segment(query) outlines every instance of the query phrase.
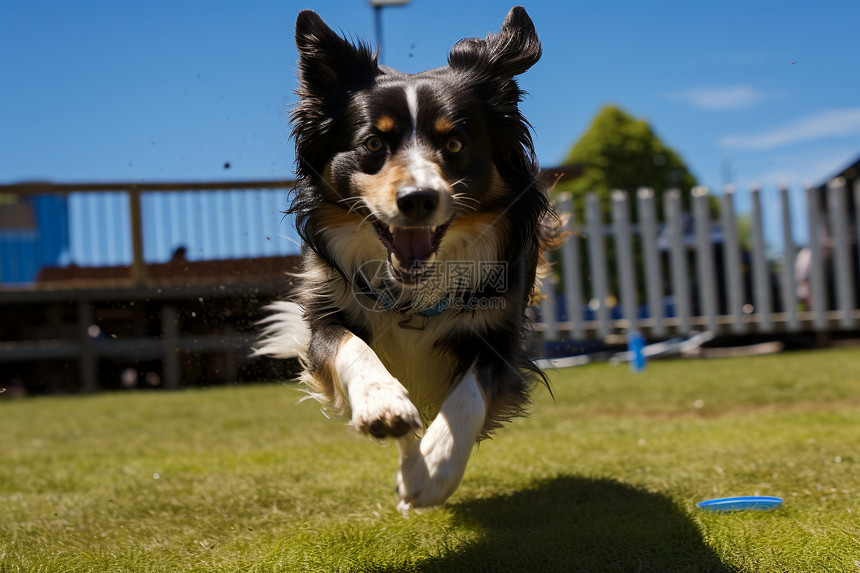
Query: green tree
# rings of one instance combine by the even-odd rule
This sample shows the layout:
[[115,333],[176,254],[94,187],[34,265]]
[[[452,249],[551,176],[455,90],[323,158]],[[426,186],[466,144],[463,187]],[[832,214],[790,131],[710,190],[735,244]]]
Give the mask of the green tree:
[[[640,187],[651,187],[655,193],[657,219],[663,219],[663,194],[670,189],[680,189],[683,209],[688,213],[691,205],[691,190],[698,182],[678,154],[659,139],[647,121],[633,117],[617,106],[608,105],[599,110],[586,131],[570,150],[563,164],[576,166],[582,171],[579,177],[558,183],[553,190],[554,196],[564,192],[572,194],[574,218],[581,226],[585,220],[584,211],[585,195],[593,191],[601,197],[603,223],[609,224],[611,217],[610,192],[617,189],[628,191],[631,222],[638,220],[636,193]],[[640,236],[633,235],[634,262],[637,276],[637,297],[641,303],[645,297],[644,276]],[[607,237],[606,250],[611,294],[619,294],[619,278],[616,272],[616,248],[612,237]],[[709,209],[713,218],[718,212],[718,203],[711,197]],[[587,254],[582,250],[583,276],[588,278]],[[593,297],[590,281],[586,281],[585,292],[587,298]],[[562,281],[556,276],[556,284]]]
[[[658,213],[662,213],[662,194],[672,188],[681,189],[684,206],[689,206],[691,189],[698,183],[678,154],[659,139],[647,121],[633,117],[617,106],[607,105],[599,111],[584,134],[572,147],[563,164],[580,166],[582,175],[574,179],[561,183],[556,187],[555,192],[567,191],[573,194],[577,209],[581,208],[584,195],[588,192],[596,192],[606,199],[613,189],[627,190],[631,195],[631,208],[635,217],[635,193],[639,187],[651,187],[655,191],[658,207]],[[608,200],[604,207],[608,209]]]

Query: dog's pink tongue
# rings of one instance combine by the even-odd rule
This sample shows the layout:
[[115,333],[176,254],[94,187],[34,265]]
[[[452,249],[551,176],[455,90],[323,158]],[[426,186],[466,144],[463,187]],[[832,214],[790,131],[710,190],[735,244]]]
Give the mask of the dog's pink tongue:
[[411,261],[428,259],[433,253],[432,236],[429,228],[407,228],[401,227],[394,229],[393,236],[393,245],[399,255],[405,257]]

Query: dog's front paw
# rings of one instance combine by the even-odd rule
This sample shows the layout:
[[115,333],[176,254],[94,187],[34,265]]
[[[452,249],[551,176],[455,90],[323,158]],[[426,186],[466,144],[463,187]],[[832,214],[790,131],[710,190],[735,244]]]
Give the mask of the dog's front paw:
[[399,382],[393,380],[386,384],[378,383],[369,383],[364,386],[363,399],[353,406],[351,424],[359,431],[379,439],[390,437],[398,438],[422,428],[421,418],[418,411],[409,399],[408,393]]
[[470,448],[464,452],[456,447],[450,434],[443,432],[433,432],[432,424],[424,437],[414,443],[409,451],[402,459],[397,478],[398,509],[402,511],[413,508],[430,506],[442,504],[458,487],[464,474]]

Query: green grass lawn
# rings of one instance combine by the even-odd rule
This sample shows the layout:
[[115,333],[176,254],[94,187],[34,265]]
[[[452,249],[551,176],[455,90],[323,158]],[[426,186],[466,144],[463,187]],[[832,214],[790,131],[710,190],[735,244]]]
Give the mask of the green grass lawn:
[[[651,362],[643,374],[604,364],[551,372],[555,403],[544,389],[537,391],[531,417],[515,422],[476,450],[461,487],[445,506],[402,515],[395,510],[396,449],[359,437],[341,421],[328,420],[291,385],[264,385],[166,393],[138,392],[0,402],[0,573],[28,571],[680,571],[860,571],[860,350],[844,349],[736,359]],[[770,512],[706,513],[694,504],[708,498],[753,494],[782,496],[784,508]]]

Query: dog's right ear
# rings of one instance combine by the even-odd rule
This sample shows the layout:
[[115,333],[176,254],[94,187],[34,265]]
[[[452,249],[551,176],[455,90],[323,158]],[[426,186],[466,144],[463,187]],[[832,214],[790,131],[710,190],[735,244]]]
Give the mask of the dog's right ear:
[[341,90],[346,86],[366,83],[379,74],[376,54],[373,54],[368,46],[362,43],[355,45],[338,36],[313,10],[302,10],[298,16],[296,26],[296,44],[300,55],[299,66],[300,95],[322,97],[324,98],[335,90]]
[[463,70],[473,74],[477,73],[483,76],[493,76],[503,80],[509,80],[523,73],[536,63],[541,58],[541,45],[532,22],[525,9],[520,6],[515,6],[510,10],[499,33],[487,35],[486,39],[472,38],[463,39],[454,46],[449,55],[449,64],[456,70]]

